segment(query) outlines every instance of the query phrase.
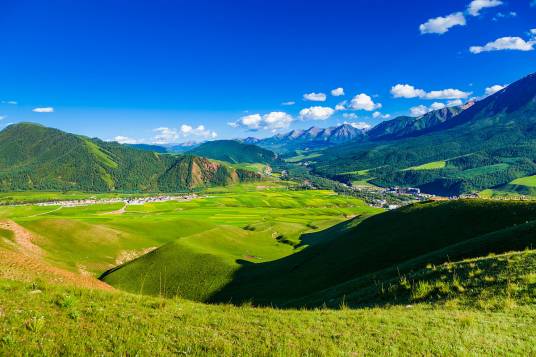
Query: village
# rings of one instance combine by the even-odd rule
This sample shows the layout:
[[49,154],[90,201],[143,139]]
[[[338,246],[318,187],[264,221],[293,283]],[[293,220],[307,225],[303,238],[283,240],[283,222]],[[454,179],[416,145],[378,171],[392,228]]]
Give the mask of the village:
[[172,201],[188,201],[199,197],[201,197],[194,193],[179,195],[165,195],[141,197],[124,197],[106,198],[100,199],[94,198],[79,200],[55,201],[51,201],[36,203],[37,206],[52,206],[73,207],[86,206],[98,204],[104,204],[123,203],[129,205],[141,205],[149,203],[156,203]]

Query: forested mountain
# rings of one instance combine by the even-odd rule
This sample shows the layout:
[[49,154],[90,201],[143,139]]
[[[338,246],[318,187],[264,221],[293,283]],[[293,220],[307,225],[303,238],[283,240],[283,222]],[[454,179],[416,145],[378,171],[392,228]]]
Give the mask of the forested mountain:
[[463,111],[462,106],[457,106],[455,107],[449,107],[438,110],[432,111],[420,117],[412,117],[406,116],[398,117],[394,119],[382,122],[367,132],[367,137],[372,140],[382,140],[403,138],[404,137],[417,135],[448,121],[455,117]]
[[226,184],[243,180],[254,180],[260,178],[256,173],[233,169],[224,165],[211,162],[204,158],[163,154],[140,150],[112,142],[105,142],[98,139],[93,139],[30,123],[23,123],[9,126],[0,132],[0,190],[6,191],[21,190],[79,190],[100,192],[113,190],[134,192],[163,191],[167,192],[185,190],[203,186]]
[[189,153],[194,155],[206,157],[212,159],[224,161],[232,163],[264,163],[268,164],[273,162],[277,159],[277,155],[273,152],[255,145],[242,143],[235,140],[217,140],[204,143],[188,152]]
[[[484,99],[455,115],[452,108],[440,116],[432,112],[426,119],[436,124],[398,139],[386,136],[378,139],[355,142],[324,150],[313,166],[316,173],[341,179],[353,180],[371,179],[375,184],[386,185],[418,186],[431,193],[452,194],[479,190],[507,183],[518,177],[536,174],[536,74],[532,74],[512,84],[506,88]],[[428,163],[437,163],[432,170],[425,166],[415,167]],[[385,123],[384,128],[389,127],[391,123]],[[370,133],[375,133],[378,129],[372,129]],[[417,122],[425,117],[412,121]]]

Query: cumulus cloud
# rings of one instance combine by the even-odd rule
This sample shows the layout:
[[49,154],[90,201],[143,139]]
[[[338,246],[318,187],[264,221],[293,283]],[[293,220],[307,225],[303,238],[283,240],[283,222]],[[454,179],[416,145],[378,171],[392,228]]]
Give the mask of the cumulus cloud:
[[379,119],[387,119],[391,117],[391,115],[389,114],[382,114],[381,112],[377,111],[372,114],[372,117],[375,119],[381,118]]
[[424,115],[428,113],[429,112],[429,108],[423,105],[418,105],[420,106],[417,106],[410,108],[410,112],[412,116],[419,117]]
[[424,97],[426,99],[461,99],[469,97],[472,93],[470,92],[466,92],[456,89],[443,89],[445,90],[440,90],[428,92]]
[[335,110],[329,107],[313,106],[315,107],[306,108],[301,110],[299,114],[301,119],[304,120],[326,120],[330,118],[335,112]]
[[54,112],[54,108],[52,107],[39,107],[32,109],[33,112],[42,113],[50,113]]
[[412,98],[423,97],[426,95],[425,91],[421,89],[417,89],[413,86],[408,84],[397,84],[391,88],[391,94],[396,98]]
[[357,95],[351,100],[350,105],[351,109],[358,110],[373,111],[382,107],[383,106],[379,103],[375,103],[369,95],[362,93]]
[[295,101],[289,101],[281,103],[283,106],[291,106],[295,104]]
[[447,106],[450,107],[455,106],[459,106],[463,105],[463,101],[460,99],[454,99],[456,100],[451,100],[447,102]]
[[196,127],[187,124],[183,124],[177,129],[165,127],[160,127],[153,130],[156,133],[152,141],[155,144],[166,144],[173,143],[177,142],[180,138],[184,138],[195,137],[205,139],[213,139],[217,137],[217,132],[206,129],[204,125],[200,125]]
[[496,51],[507,50],[530,51],[534,50],[534,45],[536,44],[536,40],[532,40],[526,41],[519,37],[503,37],[491,42],[490,42],[483,46],[471,46],[469,50],[474,54],[478,54],[484,52]]
[[443,34],[447,32],[451,28],[455,26],[466,26],[466,18],[462,12],[457,12],[443,17],[439,17],[430,19],[425,23],[420,25],[419,29],[420,29],[421,34]]
[[347,124],[357,129],[363,130],[367,130],[373,127],[368,123],[364,122],[345,122],[342,124]]
[[253,114],[242,117],[237,121],[228,123],[228,125],[235,128],[242,127],[246,128],[250,130],[254,131],[262,129],[267,130],[273,130],[284,129],[288,128],[293,121],[293,117],[289,114],[284,112],[271,112],[263,115],[259,114]]
[[292,116],[284,112],[271,112],[264,115],[263,120],[267,128],[272,130],[283,129],[287,128],[291,124],[293,120]]
[[124,136],[118,135],[120,136],[115,136],[113,140],[114,141],[120,144],[134,144],[138,143],[138,140],[125,136]]
[[487,87],[485,90],[485,95],[488,96],[492,95],[501,90],[505,88],[507,86],[499,85],[492,85],[494,86]]
[[317,93],[311,92],[313,93],[308,93],[303,95],[303,99],[307,101],[323,102],[326,101],[326,94],[322,93]]
[[481,10],[487,8],[491,8],[499,6],[503,4],[503,2],[499,0],[473,0],[468,6],[468,10],[467,8],[468,13],[472,16],[479,16]]
[[345,95],[344,90],[342,87],[341,87],[331,90],[331,95],[334,96],[338,97],[339,96],[343,96]]
[[153,143],[156,144],[165,144],[172,143],[177,141],[179,137],[177,130],[166,127],[160,127],[153,130],[156,133],[153,139]]
[[396,98],[417,98],[433,100],[444,99],[461,99],[469,97],[473,93],[469,92],[465,92],[457,89],[450,89],[438,90],[427,92],[422,89],[418,89],[411,85],[407,84],[397,84],[391,88],[391,94]]

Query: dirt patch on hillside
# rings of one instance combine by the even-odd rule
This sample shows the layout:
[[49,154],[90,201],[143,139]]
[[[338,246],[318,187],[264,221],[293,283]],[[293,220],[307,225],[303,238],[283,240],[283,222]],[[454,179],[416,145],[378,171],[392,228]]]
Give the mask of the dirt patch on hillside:
[[34,238],[33,234],[28,231],[24,228],[11,220],[5,221],[0,221],[0,228],[7,230],[12,231],[14,235],[14,239],[16,246],[17,250],[26,255],[40,257],[43,255],[41,248],[34,244]]
[[95,289],[108,290],[115,290],[110,286],[92,276],[87,275],[83,276],[51,265],[43,259],[44,254],[40,247],[34,244],[35,236],[24,228],[12,221],[0,221],[0,228],[9,230],[13,232],[14,236],[13,242],[6,240],[6,244],[10,249],[4,248],[0,248],[0,278],[30,282],[39,279],[50,284],[65,285]]
[[115,262],[116,266],[122,265],[139,257],[149,253],[154,250],[158,248],[156,247],[151,247],[141,250],[129,250],[121,251],[119,255],[117,257]]

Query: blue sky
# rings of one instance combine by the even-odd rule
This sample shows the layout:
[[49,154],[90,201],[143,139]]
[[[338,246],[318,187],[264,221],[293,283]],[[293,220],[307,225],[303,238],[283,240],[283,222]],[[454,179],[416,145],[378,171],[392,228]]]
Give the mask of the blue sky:
[[406,114],[419,115],[428,110],[481,96],[536,70],[536,25],[536,5],[533,0],[396,1],[390,0],[315,1],[277,0],[212,1],[60,0],[3,0],[0,7],[0,126],[23,121],[31,121],[85,135],[128,142],[161,143],[250,136],[262,137],[296,128],[334,125],[348,121],[357,126],[374,125],[383,120]]

